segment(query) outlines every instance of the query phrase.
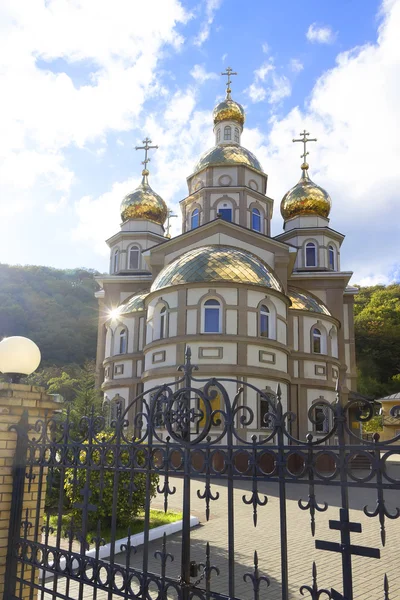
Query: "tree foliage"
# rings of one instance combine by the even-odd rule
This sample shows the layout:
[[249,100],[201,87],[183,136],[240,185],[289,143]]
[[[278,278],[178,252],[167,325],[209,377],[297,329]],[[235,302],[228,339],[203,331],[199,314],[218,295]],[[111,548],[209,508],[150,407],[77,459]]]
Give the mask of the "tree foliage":
[[[79,526],[82,515],[82,511],[74,506],[82,502],[82,491],[89,477],[90,503],[96,506],[95,510],[88,512],[88,529],[95,529],[98,521],[106,526],[110,526],[114,507],[113,500],[115,485],[115,470],[113,465],[117,463],[128,466],[131,460],[129,451],[122,448],[127,444],[122,443],[119,452],[112,443],[113,433],[102,433],[102,440],[107,448],[103,454],[97,448],[90,453],[92,465],[103,465],[102,469],[67,469],[64,484],[64,488],[71,507],[70,511],[74,518],[75,524]],[[117,526],[127,525],[144,509],[146,501],[146,472],[137,472],[132,476],[131,469],[124,470],[118,469],[116,509]],[[158,480],[157,474],[153,472],[150,476],[150,497],[155,497]],[[138,447],[135,456],[135,463],[140,466],[144,466],[144,458],[143,451]],[[86,461],[82,450],[82,464]],[[111,442],[107,447],[107,441]]]
[[39,266],[11,266],[0,263],[0,338],[16,335],[26,336],[35,341],[41,350],[43,366],[68,364],[73,363],[83,364],[85,360],[95,359],[97,327],[97,303],[94,294],[98,287],[94,279],[95,271],[83,269],[62,270]]
[[361,288],[355,298],[355,333],[358,373],[358,389],[360,393],[370,396],[380,397],[400,391],[400,284],[395,284],[387,286],[377,286]]

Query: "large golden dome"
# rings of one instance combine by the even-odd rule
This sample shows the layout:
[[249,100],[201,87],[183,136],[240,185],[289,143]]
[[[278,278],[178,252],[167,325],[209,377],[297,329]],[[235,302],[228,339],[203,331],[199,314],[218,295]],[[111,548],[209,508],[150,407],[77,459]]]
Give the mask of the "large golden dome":
[[148,171],[144,170],[142,174],[143,178],[141,184],[132,192],[126,195],[121,204],[120,208],[122,221],[124,222],[130,219],[142,219],[154,222],[158,224],[163,225],[167,217],[167,206],[162,198],[152,190],[148,183]]
[[303,163],[302,167],[303,173],[298,183],[286,193],[281,202],[281,214],[285,221],[298,216],[304,216],[313,215],[328,218],[331,208],[331,200],[329,194],[322,188],[311,181],[308,175],[308,163]]
[[214,125],[216,125],[222,121],[227,120],[236,122],[243,126],[245,119],[245,111],[241,105],[230,98],[230,93],[228,96],[214,108],[213,115]]
[[151,292],[167,287],[182,284],[204,282],[210,283],[229,282],[257,285],[282,291],[282,286],[268,265],[251,253],[231,246],[208,245],[190,250],[164,268],[156,278],[151,287]]
[[263,170],[257,158],[248,150],[244,147],[232,144],[225,144],[216,146],[205,152],[200,158],[194,169],[194,173],[211,165],[213,166],[231,164],[241,164],[246,165],[263,172]]

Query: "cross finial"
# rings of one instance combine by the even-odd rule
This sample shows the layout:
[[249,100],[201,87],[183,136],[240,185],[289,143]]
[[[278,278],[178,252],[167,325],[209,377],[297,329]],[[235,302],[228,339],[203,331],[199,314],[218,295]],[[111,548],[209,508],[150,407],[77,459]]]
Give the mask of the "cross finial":
[[158,149],[158,145],[149,145],[152,144],[152,140],[147,137],[141,142],[145,145],[141,146],[137,146],[136,145],[135,150],[139,150],[141,149],[145,150],[145,157],[144,161],[142,161],[143,166],[144,164],[144,168],[142,174],[143,176],[148,175],[147,165],[151,160],[152,159],[148,158],[148,153],[149,149]]
[[171,226],[170,219],[179,216],[174,214],[172,209],[168,209],[167,217],[166,236],[167,238],[171,238],[170,231]]
[[307,150],[307,143],[310,142],[315,142],[318,140],[315,138],[311,138],[307,137],[311,134],[305,130],[299,134],[302,137],[299,139],[293,139],[292,142],[298,142],[303,143],[303,153],[300,158],[303,158],[303,162],[302,167],[304,169],[308,169],[308,165],[306,159],[306,158],[309,153]]
[[227,76],[227,84],[226,82],[227,90],[227,98],[230,98],[231,90],[231,86],[230,88],[231,82],[231,75],[237,75],[238,73],[233,71],[231,67],[227,67],[225,72],[222,72],[221,75],[223,76]]

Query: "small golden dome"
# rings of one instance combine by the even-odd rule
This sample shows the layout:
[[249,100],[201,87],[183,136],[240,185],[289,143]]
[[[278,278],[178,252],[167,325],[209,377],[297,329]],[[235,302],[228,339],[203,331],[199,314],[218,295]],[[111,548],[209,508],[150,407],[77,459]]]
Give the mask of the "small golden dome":
[[256,256],[250,252],[229,246],[209,245],[190,250],[166,266],[158,275],[152,285],[151,292],[175,285],[195,283],[214,283],[227,282],[256,285],[282,291],[282,286],[270,267]]
[[288,295],[292,303],[291,308],[297,310],[303,310],[327,315],[331,315],[329,310],[321,300],[309,292],[298,288],[288,287]]
[[162,226],[167,218],[167,206],[162,198],[152,190],[148,183],[147,175],[148,171],[144,169],[142,173],[143,177],[141,184],[132,192],[125,196],[120,206],[122,222],[125,222],[130,219],[142,219],[154,222]]
[[302,176],[297,184],[286,193],[281,202],[281,214],[285,221],[298,216],[304,216],[313,215],[328,218],[331,208],[331,200],[329,194],[322,188],[310,180],[308,173],[308,163],[303,163],[301,167],[303,171]]
[[241,105],[230,98],[230,93],[228,96],[214,108],[213,115],[214,125],[216,125],[222,121],[226,120],[233,121],[237,122],[243,127],[245,120],[245,111]]
[[131,296],[123,302],[121,304],[119,308],[119,315],[126,314],[143,311],[145,310],[145,306],[144,301],[150,292],[150,290],[143,290],[139,292],[136,292]]
[[258,160],[250,151],[243,147],[236,145],[225,144],[223,145],[215,146],[202,155],[194,169],[194,172],[199,171],[210,165],[214,166],[230,164],[243,164],[263,172],[263,170]]

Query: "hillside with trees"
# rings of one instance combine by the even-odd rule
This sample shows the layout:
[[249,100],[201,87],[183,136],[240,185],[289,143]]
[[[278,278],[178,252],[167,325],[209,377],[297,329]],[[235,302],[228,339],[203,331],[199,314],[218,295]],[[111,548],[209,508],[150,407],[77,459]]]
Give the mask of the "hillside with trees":
[[86,360],[95,359],[97,328],[97,301],[94,296],[98,286],[94,279],[96,272],[92,270],[82,269],[61,270],[42,266],[11,266],[0,263],[0,339],[13,335],[21,335],[31,338],[39,347],[42,354],[42,366],[56,365],[60,366],[72,363],[83,364]]
[[[94,294],[98,287],[94,278],[97,272],[87,269],[62,270],[38,266],[12,266],[0,264],[0,338],[12,335],[24,335],[35,341],[42,351],[42,368],[34,377],[37,384],[63,388],[67,396],[69,388],[78,386],[82,376],[86,377],[84,364],[95,359],[97,328],[97,303]],[[360,393],[377,398],[400,391],[400,284],[385,286],[362,287],[356,296],[355,313],[356,345],[358,369],[358,389]]]

